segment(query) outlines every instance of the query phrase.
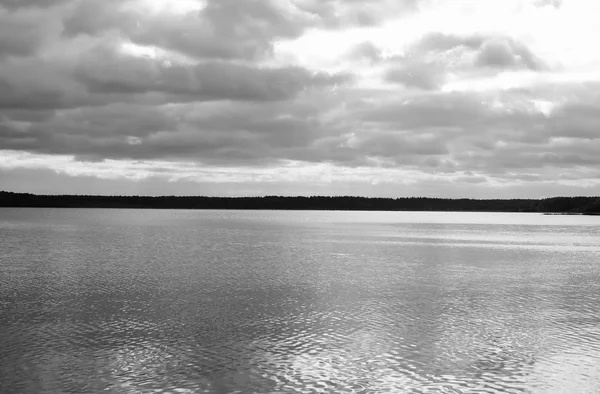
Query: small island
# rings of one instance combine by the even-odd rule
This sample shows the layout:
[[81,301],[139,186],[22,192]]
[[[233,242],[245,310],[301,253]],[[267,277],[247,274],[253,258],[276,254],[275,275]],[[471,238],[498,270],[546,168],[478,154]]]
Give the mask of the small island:
[[600,197],[558,197],[539,199],[455,199],[420,197],[386,198],[347,196],[306,196],[224,197],[192,196],[114,196],[92,195],[41,195],[0,191],[0,207],[77,208],[123,208],[146,209],[228,209],[251,210],[333,210],[356,211],[453,211],[476,212],[528,212],[550,214],[600,215]]

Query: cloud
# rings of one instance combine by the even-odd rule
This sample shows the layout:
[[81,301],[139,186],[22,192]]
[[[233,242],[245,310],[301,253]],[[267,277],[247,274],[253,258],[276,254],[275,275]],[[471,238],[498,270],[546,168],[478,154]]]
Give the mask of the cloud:
[[561,0],[537,0],[535,4],[540,7],[549,6],[559,9],[562,5],[563,1]]
[[74,155],[81,160],[123,159],[142,160],[173,160],[194,161],[208,165],[233,166],[263,166],[280,165],[290,160],[308,163],[324,163],[352,167],[400,167],[428,173],[452,173],[477,169],[482,176],[524,171],[548,171],[551,167],[576,170],[577,166],[597,165],[596,146],[593,126],[599,123],[594,108],[570,104],[558,107],[549,115],[545,115],[521,97],[508,94],[497,103],[498,97],[456,93],[424,93],[407,97],[389,97],[374,104],[347,95],[353,91],[349,90],[325,101],[316,93],[281,102],[202,102],[149,106],[137,104],[121,104],[60,110],[52,117],[18,129],[8,121],[2,129],[1,144],[4,149],[23,150],[48,154]]
[[82,34],[96,36],[113,30],[136,44],[155,47],[176,52],[198,59],[256,59],[265,57],[271,52],[273,39],[299,36],[306,27],[306,23],[300,14],[278,6],[276,2],[256,0],[241,2],[229,0],[208,0],[203,8],[198,2],[198,9],[181,13],[167,12],[156,14],[146,9],[136,1],[113,2],[113,6],[107,7],[104,1],[92,0],[78,3],[74,10],[64,21],[66,36],[76,36]]
[[273,54],[274,41],[298,38],[308,29],[322,27],[332,29],[352,26],[373,25],[390,16],[390,12],[414,10],[417,4],[416,0],[397,2],[374,0],[360,2],[352,0],[304,1],[288,1],[252,0],[241,2],[234,0],[208,0],[184,13],[167,12],[159,14],[148,12],[137,0],[113,1],[88,0],[76,2],[76,6],[64,19],[64,34],[70,37],[81,35],[97,36],[111,32],[115,32],[136,44],[168,50],[196,59],[227,59],[264,60]]
[[187,96],[186,100],[198,101],[227,99],[232,100],[266,101],[287,99],[310,87],[333,85],[344,82],[345,76],[334,76],[323,73],[313,72],[297,67],[261,67],[223,62],[209,62],[187,65],[166,63],[142,57],[136,57],[117,53],[110,48],[99,47],[82,59],[76,70],[77,79],[93,92],[116,93],[139,93],[157,92],[179,96]]
[[43,65],[34,59],[16,60],[0,64],[0,84],[3,93],[0,97],[0,109],[36,109],[40,110],[74,108],[81,106],[99,106],[115,102],[135,102],[151,104],[221,100],[246,101],[273,101],[290,99],[302,92],[312,89],[328,89],[348,82],[351,75],[333,74],[309,71],[300,67],[290,66],[279,67],[246,65],[223,62],[208,62],[191,65],[165,62],[158,59],[134,56],[120,52],[113,46],[103,44],[82,50],[79,56],[67,64],[63,61],[45,61]]
[[46,0],[42,2],[38,0],[0,0],[0,7],[10,10],[22,9],[31,8],[48,8],[68,2],[69,0]]
[[443,84],[445,80],[445,72],[444,68],[434,64],[427,63],[407,62],[407,64],[389,68],[384,75],[385,82],[399,83],[409,88],[416,88],[426,90],[438,90]]
[[54,15],[36,7],[18,12],[3,11],[0,3],[0,61],[3,61],[10,57],[24,57],[34,55],[49,43],[50,39],[60,31],[60,22]]
[[409,47],[408,53],[412,54],[423,55],[431,52],[438,53],[449,51],[458,48],[475,51],[481,47],[485,40],[485,38],[478,34],[462,36],[451,34],[446,34],[438,32],[432,32],[424,35]]
[[135,3],[131,0],[120,1],[114,0],[90,0],[84,1],[80,0],[74,1],[69,1],[71,6],[68,11],[61,17],[63,28],[62,34],[67,37],[73,37],[79,35],[99,36],[108,31],[115,30],[125,34],[129,26],[133,27],[136,23],[135,14],[131,11],[128,12],[126,6],[133,6]]
[[37,109],[42,110],[62,107],[65,102],[67,93],[65,87],[58,84],[56,79],[47,79],[37,74],[32,74],[32,78],[28,78],[27,69],[18,70],[12,67],[2,67],[0,70],[0,88],[3,92],[0,96],[0,106],[3,110],[20,109]]
[[[433,194],[435,182],[445,188],[492,187],[528,182],[565,184],[579,178],[591,185],[598,169],[599,125],[597,55],[583,48],[584,37],[574,27],[563,32],[581,50],[559,65],[551,45],[557,38],[531,22],[540,18],[545,21],[587,14],[582,5],[528,3],[514,9],[502,2],[490,13],[474,1],[451,7],[452,2],[369,0],[286,1],[180,0],[72,0],[40,2],[0,0],[0,151],[36,155],[36,169],[59,168],[72,176],[143,178],[183,183],[181,175],[205,185],[215,180],[204,172],[259,173],[262,177],[228,178],[232,185],[239,181],[252,191],[251,182],[274,182],[291,191],[290,178],[324,191],[329,177],[339,190],[354,190],[355,185],[393,184],[400,178]],[[202,174],[188,165],[204,168]]]
[[[519,68],[537,71],[546,68],[542,60],[523,44],[510,37],[490,34],[478,34],[461,36],[432,33],[424,36],[409,49],[409,56],[414,57],[441,56],[446,59],[448,66],[479,67],[491,67],[501,69],[512,69]],[[451,62],[457,58],[465,62]]]
[[593,140],[600,139],[600,130],[598,127],[600,124],[600,108],[597,104],[585,103],[568,103],[554,110],[551,119],[548,129],[549,133],[554,137],[567,137],[572,139]]
[[11,55],[20,56],[24,56],[32,54],[36,51],[41,44],[42,38],[38,33],[36,27],[31,20],[23,19],[17,19],[4,15],[0,15],[0,59]]
[[538,58],[527,48],[523,45],[509,39],[503,38],[490,38],[482,43],[477,54],[475,64],[480,66],[504,69],[516,68],[520,68],[532,70],[540,70],[544,68],[542,61]]
[[494,116],[493,110],[478,97],[473,95],[457,93],[438,93],[430,94],[427,93],[387,100],[376,106],[367,105],[357,112],[362,117],[363,121],[377,122],[380,127],[389,127],[402,130],[420,131],[433,128],[472,127]]
[[[317,103],[311,103],[309,97],[292,102],[268,103],[201,102],[155,106],[117,103],[104,106],[66,109],[57,111],[54,116],[25,127],[22,133],[7,135],[2,144],[5,149],[24,149],[43,153],[70,154],[82,157],[94,157],[147,159],[168,157],[205,162],[235,163],[244,162],[264,162],[286,159],[285,149],[306,147],[311,141],[325,133],[322,123],[315,118],[323,108]],[[22,136],[27,136],[27,147],[23,146]]]
[[346,56],[353,60],[367,60],[371,62],[378,62],[383,60],[383,55],[381,49],[379,48],[371,42],[365,41],[360,43],[347,52]]
[[386,58],[375,47],[364,44],[355,48],[351,54],[356,57],[367,56],[373,61],[378,61],[385,64],[384,81],[422,90],[440,90],[452,75],[466,77],[479,74],[483,71],[491,71],[496,72],[522,70],[541,71],[547,68],[543,61],[524,45],[508,37],[476,34],[463,36],[443,34],[437,32],[424,35],[407,47],[404,53]]
[[393,16],[405,16],[414,13],[419,7],[421,0],[403,0],[399,1],[383,0],[322,0],[320,1],[310,0],[295,2],[300,9],[317,17],[319,21],[319,24],[327,28],[347,28],[353,26],[373,26]]

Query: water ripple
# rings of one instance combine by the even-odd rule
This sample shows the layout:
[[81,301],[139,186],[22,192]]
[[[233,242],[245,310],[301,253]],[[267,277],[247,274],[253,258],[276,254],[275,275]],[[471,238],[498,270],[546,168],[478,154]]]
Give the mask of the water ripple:
[[600,393],[600,284],[600,227],[586,221],[585,226],[493,222],[487,219],[482,224],[405,222],[303,218],[312,213],[252,213],[214,212],[46,210],[42,216],[25,210],[18,215],[0,210],[0,390],[4,393],[568,393]]

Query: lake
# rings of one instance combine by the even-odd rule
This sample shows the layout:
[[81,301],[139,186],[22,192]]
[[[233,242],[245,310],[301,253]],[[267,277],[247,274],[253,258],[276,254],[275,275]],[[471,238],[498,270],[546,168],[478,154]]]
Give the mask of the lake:
[[567,393],[600,393],[600,217],[499,213],[114,210],[97,209],[0,209],[0,393]]

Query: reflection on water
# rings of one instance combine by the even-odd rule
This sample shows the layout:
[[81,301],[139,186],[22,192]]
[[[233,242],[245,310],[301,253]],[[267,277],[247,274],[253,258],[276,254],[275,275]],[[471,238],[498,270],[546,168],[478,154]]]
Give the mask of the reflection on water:
[[117,393],[316,393],[320,392],[343,393],[600,393],[600,218],[507,214],[189,211],[2,209],[0,213],[0,393],[112,392]]

